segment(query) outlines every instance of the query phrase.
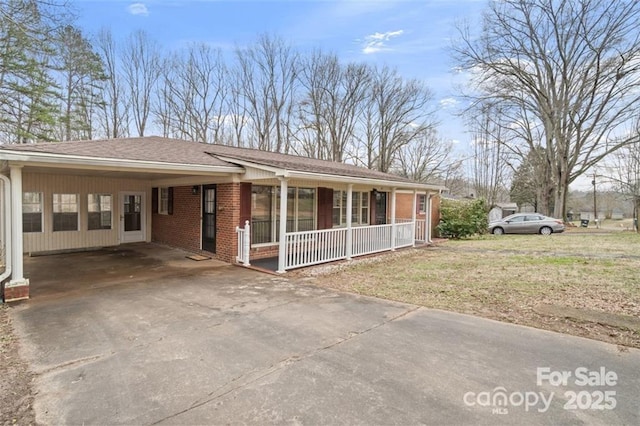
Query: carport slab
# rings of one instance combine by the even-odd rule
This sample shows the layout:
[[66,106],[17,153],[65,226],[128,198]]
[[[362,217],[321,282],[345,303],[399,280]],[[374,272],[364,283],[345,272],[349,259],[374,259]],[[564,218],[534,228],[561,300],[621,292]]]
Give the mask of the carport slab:
[[[509,423],[547,424],[554,423],[639,423],[638,407],[640,354],[637,350],[621,352],[613,345],[461,315],[424,309],[416,306],[339,293],[237,267],[211,269],[186,277],[171,276],[137,281],[75,293],[73,297],[39,299],[11,310],[26,356],[37,375],[36,417],[40,424],[164,424],[276,423],[324,424]],[[570,384],[566,387],[536,386],[536,367],[573,371],[582,366],[595,370],[603,366],[616,372],[620,379],[615,388],[617,405],[614,410],[564,410],[564,391],[585,389]],[[548,412],[526,411],[521,407],[510,407],[507,414],[492,414],[491,408],[464,404],[464,393],[490,391],[501,385],[510,393],[532,391],[556,395]]]

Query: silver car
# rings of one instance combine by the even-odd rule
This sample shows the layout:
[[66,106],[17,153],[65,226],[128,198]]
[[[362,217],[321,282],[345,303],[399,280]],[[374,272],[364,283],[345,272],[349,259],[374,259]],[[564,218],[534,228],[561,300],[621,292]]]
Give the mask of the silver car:
[[560,233],[564,231],[565,227],[563,221],[536,213],[518,213],[506,217],[502,219],[490,222],[488,226],[489,232],[496,235],[509,234],[536,234],[549,235],[553,233]]

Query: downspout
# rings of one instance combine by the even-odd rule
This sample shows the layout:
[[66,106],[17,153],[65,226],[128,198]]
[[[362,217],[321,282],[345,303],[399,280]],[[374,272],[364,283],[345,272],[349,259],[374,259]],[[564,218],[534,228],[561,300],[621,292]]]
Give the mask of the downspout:
[[10,192],[11,180],[6,176],[0,173],[0,179],[3,181],[2,202],[4,206],[4,235],[5,265],[5,270],[0,276],[0,285],[11,275],[12,269],[12,243],[11,220],[11,190]]

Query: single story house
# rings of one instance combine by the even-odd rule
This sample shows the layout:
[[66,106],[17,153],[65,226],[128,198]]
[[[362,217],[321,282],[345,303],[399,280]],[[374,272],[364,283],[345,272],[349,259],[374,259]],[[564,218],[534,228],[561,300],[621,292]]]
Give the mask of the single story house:
[[[147,137],[0,146],[4,234],[0,234],[5,248],[5,270],[0,279],[4,284],[4,301],[29,298],[29,280],[23,276],[23,253],[55,253],[112,246],[133,242],[158,242],[195,252],[204,252],[222,261],[249,265],[252,258],[276,257],[279,271],[414,245],[419,226],[422,240],[429,242],[431,235],[430,220],[417,220],[418,202],[424,201],[424,212],[430,212],[433,198],[443,187],[417,183],[401,177],[351,165],[250,149],[154,137]],[[413,205],[406,217],[398,218],[396,206],[397,193],[410,194]]]

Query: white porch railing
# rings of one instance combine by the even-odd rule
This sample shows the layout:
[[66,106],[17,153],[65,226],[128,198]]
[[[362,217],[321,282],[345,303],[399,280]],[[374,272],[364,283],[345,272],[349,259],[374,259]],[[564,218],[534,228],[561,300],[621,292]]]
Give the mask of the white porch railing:
[[244,228],[236,227],[237,239],[237,251],[236,262],[244,265],[245,266],[250,266],[250,260],[249,262],[250,252],[250,237],[251,239],[250,225],[249,221],[245,221],[245,224]]
[[391,236],[392,224],[384,224],[382,225],[377,225],[352,228],[353,235],[352,244],[352,255],[357,256],[374,253],[391,249]]
[[[415,241],[426,242],[426,234],[427,236],[426,227],[426,219],[416,219],[415,234]],[[410,223],[413,219],[395,219],[398,224]]]
[[[284,266],[285,270],[339,260],[347,258],[349,254],[346,249],[347,237],[347,228],[338,228],[336,229],[320,230],[286,233],[285,240],[285,259]],[[365,255],[414,245],[416,231],[414,222],[406,222],[401,223],[356,227],[351,228],[352,235],[351,252],[352,257]],[[392,247],[392,233],[395,227],[395,241]]]
[[414,245],[414,234],[415,234],[413,221],[408,223],[396,223],[395,228],[395,247],[392,248],[400,248]]
[[289,269],[306,266],[338,260],[346,258],[346,236],[347,230],[344,228],[337,229],[317,230],[309,231],[286,233],[285,242],[285,269]]

